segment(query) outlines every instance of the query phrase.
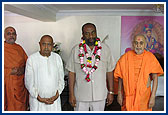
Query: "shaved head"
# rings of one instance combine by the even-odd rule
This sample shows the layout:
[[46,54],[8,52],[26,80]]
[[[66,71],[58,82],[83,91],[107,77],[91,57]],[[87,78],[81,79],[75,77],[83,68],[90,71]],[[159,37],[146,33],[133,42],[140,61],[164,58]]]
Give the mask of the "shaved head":
[[17,35],[16,32],[16,31],[13,27],[9,26],[10,27],[6,27],[4,31],[4,34],[5,42],[9,44],[14,44],[16,40]]
[[137,55],[138,53],[138,55],[143,53],[146,46],[146,39],[144,35],[140,34],[139,34],[135,36],[132,42],[132,45],[134,50]]
[[140,34],[136,35],[133,39],[133,41],[137,40],[135,39],[140,40],[140,38],[142,38],[146,46],[146,38],[143,34]]

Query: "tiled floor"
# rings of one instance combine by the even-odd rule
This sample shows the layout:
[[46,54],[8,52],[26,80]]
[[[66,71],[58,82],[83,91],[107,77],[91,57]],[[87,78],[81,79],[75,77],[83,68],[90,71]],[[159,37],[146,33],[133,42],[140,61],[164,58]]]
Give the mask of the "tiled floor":
[[153,111],[164,111],[164,97],[162,96],[157,96],[156,99],[155,106],[153,107]]
[[[69,91],[68,93],[68,87],[67,82],[68,84],[67,78],[66,76],[65,82],[66,80],[65,85],[66,87],[65,88],[61,95],[61,100],[62,110],[65,111],[73,111],[73,109],[69,103],[69,99],[68,101],[69,95],[68,97],[69,93],[68,95]],[[155,102],[155,106],[153,107],[153,111],[164,111],[164,97],[162,96],[157,96]],[[115,95],[113,103],[110,105],[105,107],[105,111],[121,111],[120,105],[118,104],[117,99],[117,95]]]
[[[153,111],[164,111],[164,97],[163,96],[161,97],[156,97],[156,102],[154,108],[153,106]],[[61,96],[62,102],[62,110],[65,111],[73,111],[73,109],[69,103],[68,100],[68,95],[65,96],[65,92],[64,91],[64,96]],[[121,111],[120,106],[118,103],[116,97],[118,96],[115,96],[115,98],[112,104],[108,106],[105,107],[105,111]]]

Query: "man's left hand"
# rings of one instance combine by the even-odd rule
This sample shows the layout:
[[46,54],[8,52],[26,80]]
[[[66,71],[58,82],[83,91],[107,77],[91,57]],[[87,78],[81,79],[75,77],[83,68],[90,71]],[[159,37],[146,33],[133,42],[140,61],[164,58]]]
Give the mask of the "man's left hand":
[[151,96],[149,102],[149,106],[148,104],[149,108],[150,108],[154,107],[155,103],[155,97],[153,96]]
[[112,105],[112,103],[114,99],[114,98],[113,94],[109,94],[108,92],[107,99],[107,105],[108,107],[111,103]]
[[24,67],[19,67],[18,66],[16,75],[19,76],[23,75],[25,72],[25,67],[23,66]]
[[56,94],[56,95],[48,99],[48,101],[53,102],[54,104],[54,102],[59,96],[58,90]]

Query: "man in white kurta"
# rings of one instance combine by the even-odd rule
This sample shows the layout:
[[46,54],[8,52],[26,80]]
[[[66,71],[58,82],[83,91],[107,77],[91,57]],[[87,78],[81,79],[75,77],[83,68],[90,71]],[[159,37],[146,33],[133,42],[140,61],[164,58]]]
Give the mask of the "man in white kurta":
[[[30,110],[33,111],[61,111],[61,106],[60,95],[64,88],[64,77],[63,66],[62,61],[59,55],[50,51],[50,49],[46,50],[51,45],[47,42],[43,42],[40,46],[41,51],[33,54],[28,58],[26,66],[25,79],[25,85],[28,90],[30,94],[29,105],[30,103]],[[48,100],[52,100],[56,95],[58,95],[54,101],[50,103],[48,101],[48,103],[40,101],[41,100],[37,98],[39,97],[42,99]],[[42,50],[47,52],[49,50],[50,55],[49,56],[45,56],[43,52],[42,54]],[[48,38],[46,37],[50,38],[50,36],[45,36],[44,36],[40,42],[45,40]],[[46,45],[44,46],[41,46],[45,44],[43,43],[46,43]],[[43,49],[41,48],[46,47]],[[48,46],[46,46],[47,45],[48,43]]]

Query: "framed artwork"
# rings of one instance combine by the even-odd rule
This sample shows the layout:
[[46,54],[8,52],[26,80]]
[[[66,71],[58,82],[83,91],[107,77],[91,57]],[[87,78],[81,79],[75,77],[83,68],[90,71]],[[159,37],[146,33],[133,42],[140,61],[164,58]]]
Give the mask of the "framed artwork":
[[157,54],[156,53],[164,57],[164,16],[122,16],[121,19],[121,51],[121,55],[128,51],[132,49],[132,40],[134,36],[138,34],[142,34],[146,37],[146,41],[147,45],[146,46],[146,50],[152,52],[153,54]]

